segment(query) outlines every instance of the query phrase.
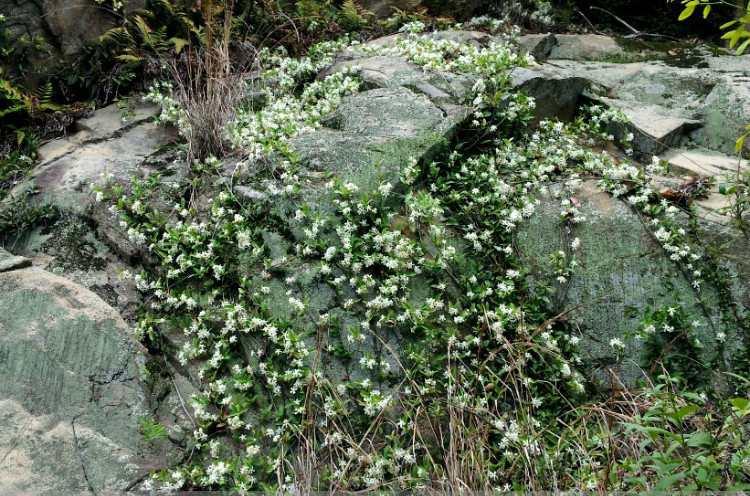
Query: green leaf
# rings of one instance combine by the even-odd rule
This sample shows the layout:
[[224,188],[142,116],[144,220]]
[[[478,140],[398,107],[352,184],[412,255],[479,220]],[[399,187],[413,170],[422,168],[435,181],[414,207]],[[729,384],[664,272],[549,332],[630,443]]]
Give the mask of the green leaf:
[[713,443],[713,436],[709,433],[700,431],[692,434],[687,438],[686,444],[691,447],[710,447]]
[[737,49],[736,53],[741,56],[750,45],[750,38],[749,38],[743,42]]
[[703,18],[706,19],[710,13],[711,11],[711,5],[706,5],[703,10]]
[[174,47],[174,50],[176,54],[180,54],[183,48],[188,44],[188,40],[182,38],[178,38],[174,37],[169,39],[173,43]]
[[155,440],[166,438],[168,434],[166,427],[160,423],[150,418],[145,417],[141,419],[140,425],[141,431],[145,439],[150,442]]
[[687,5],[687,6],[680,14],[678,19],[679,21],[683,21],[691,17],[695,10],[697,4],[691,3]]
[[750,411],[750,399],[744,398],[733,398],[729,400],[733,407],[742,415],[747,415]]
[[720,30],[725,30],[737,23],[739,22],[739,21],[735,19],[723,24],[723,25],[720,26]]
[[677,483],[685,478],[686,476],[685,472],[681,472],[663,478],[656,483],[655,490],[658,492],[664,491]]
[[116,59],[123,62],[132,63],[140,63],[143,59],[144,58],[138,56],[127,54],[120,54],[115,57],[115,60]]
[[16,138],[17,146],[21,146],[23,142],[26,137],[26,132],[22,129],[18,129],[14,132],[16,133]]
[[670,416],[671,417],[678,422],[682,422],[685,418],[694,414],[699,410],[698,406],[694,404],[689,404],[685,406],[672,413]]
[[734,48],[734,47],[742,36],[742,29],[736,29],[727,32],[723,35],[722,35],[721,39],[729,40],[729,48]]

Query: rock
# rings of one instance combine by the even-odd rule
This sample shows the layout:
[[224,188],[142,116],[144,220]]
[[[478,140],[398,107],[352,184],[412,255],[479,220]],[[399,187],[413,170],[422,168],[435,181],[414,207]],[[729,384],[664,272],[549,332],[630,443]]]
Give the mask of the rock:
[[108,304],[119,311],[122,317],[129,320],[135,318],[141,296],[136,290],[133,281],[121,277],[122,272],[128,270],[133,272],[135,268],[124,264],[118,255],[125,251],[127,242],[122,233],[111,231],[110,238],[117,246],[116,252],[100,240],[107,237],[97,235],[97,231],[103,231],[103,225],[92,226],[90,220],[80,216],[62,214],[58,220],[50,225],[38,226],[24,233],[13,246],[17,254],[22,255],[33,261],[35,266],[64,277],[94,292]]
[[93,293],[66,280],[36,268],[24,268],[0,274],[0,371],[0,421],[4,427],[0,431],[0,487],[12,494],[34,494],[45,495],[122,492],[154,462],[139,433],[139,419],[145,412],[138,377],[139,348],[130,340],[128,328],[118,314]]
[[380,88],[406,87],[424,94],[435,102],[452,103],[463,103],[469,95],[476,79],[470,76],[447,73],[434,73],[423,69],[399,57],[391,56],[376,56],[354,58],[338,62],[322,72],[320,77],[352,68],[358,68],[358,73],[362,78],[366,86]]
[[[169,439],[175,444],[184,445],[188,436],[196,427],[195,415],[190,398],[199,392],[190,379],[173,368],[170,363],[164,363],[165,373],[158,382],[158,386],[154,386],[154,392],[158,399],[155,403],[154,417],[167,429]],[[167,450],[172,447],[167,445]]]
[[384,19],[394,14],[396,10],[408,11],[412,11],[421,5],[422,0],[366,0],[361,3],[364,9],[373,13],[378,18]]
[[596,99],[599,102],[622,111],[629,120],[628,129],[633,133],[634,137],[632,145],[634,149],[640,156],[644,156],[648,159],[652,156],[660,153],[669,148],[678,144],[689,131],[700,127],[702,123],[698,120],[679,117],[664,114],[664,109],[658,106],[650,105],[638,106],[626,101],[601,97]]
[[[698,145],[729,154],[735,153],[735,142],[738,136],[742,134],[745,128],[750,122],[750,69],[745,68],[742,72],[727,72],[722,74],[719,80],[705,99],[700,110],[700,117],[705,125],[694,133],[690,136]],[[733,62],[740,57],[727,56],[720,59]],[[750,140],[746,140],[745,151],[750,153]],[[750,62],[749,58],[745,55],[743,62]]]
[[24,257],[15,256],[0,247],[0,273],[5,272],[16,269],[24,268],[31,265],[31,260]]
[[586,60],[600,60],[616,56],[622,55],[625,51],[617,42],[614,38],[606,36],[594,34],[555,34],[556,44],[552,48],[548,58],[553,59]]
[[563,120],[570,120],[578,109],[581,96],[590,83],[586,78],[568,73],[563,73],[552,70],[545,66],[537,67],[527,68],[515,68],[511,74],[511,83],[513,88],[535,98],[536,102],[535,115],[537,121],[549,118],[557,118]]
[[102,182],[107,175],[129,183],[132,176],[140,171],[146,158],[154,154],[162,147],[171,142],[174,136],[171,131],[150,121],[158,110],[151,106],[137,106],[129,118],[123,118],[123,113],[114,104],[97,111],[90,117],[79,122],[80,131],[71,136],[50,142],[40,148],[41,161],[33,170],[28,180],[16,186],[10,196],[19,196],[25,191],[34,190],[37,202],[50,204],[64,210],[79,213],[85,212],[92,203],[91,187]]
[[696,179],[712,179],[707,196],[694,199],[693,203],[699,218],[717,225],[730,225],[730,208],[732,204],[730,195],[724,195],[719,192],[719,186],[736,177],[737,173],[746,174],[750,171],[750,162],[735,157],[704,149],[673,149],[663,154],[660,158],[668,163],[670,172],[675,175]]
[[738,56],[731,55],[717,56],[711,56],[704,59],[710,69],[714,71],[728,73],[739,73],[750,77],[750,54],[746,55]]
[[558,43],[556,35],[549,33],[545,34],[530,34],[524,35],[519,38],[519,43],[522,53],[529,54],[533,56],[536,61],[542,62],[547,60]]
[[549,74],[549,78],[556,77],[563,78],[577,75],[589,80],[591,87],[589,94],[593,99],[622,110],[634,120],[635,132],[645,138],[636,144],[643,155],[658,153],[666,147],[680,144],[688,139],[697,145],[726,154],[733,154],[735,141],[750,120],[750,77],[742,66],[745,60],[732,55],[708,59],[713,66],[725,68],[721,70],[669,66],[661,62],[611,63],[586,61],[554,60],[543,65],[541,71]]
[[[691,318],[701,322],[701,340],[704,345],[702,360],[708,364],[717,359],[727,370],[731,370],[731,355],[737,356],[744,345],[730,319],[724,322],[716,292],[706,286],[698,294],[674,263],[668,258],[639,218],[626,204],[599,190],[594,181],[586,181],[574,197],[582,204],[579,209],[587,219],[571,231],[560,228],[560,203],[550,195],[543,196],[540,208],[517,235],[518,251],[533,272],[532,284],[555,287],[553,314],[569,311],[566,317],[574,327],[580,329],[584,362],[592,368],[592,377],[606,388],[614,377],[627,386],[634,385],[648,367],[642,342],[632,336],[647,309],[680,304],[691,314]],[[570,242],[575,236],[581,240],[580,248],[575,254],[579,264],[570,280],[562,284],[555,280],[555,271],[548,257],[560,250],[571,256]],[[725,332],[733,348],[720,355],[716,336],[717,332]],[[627,347],[619,358],[608,343],[614,338],[622,340]]]
[[488,44],[492,38],[489,34],[480,31],[458,30],[442,30],[437,32],[427,33],[429,37],[436,40],[445,40],[460,44],[471,44],[478,48]]
[[439,107],[428,98],[402,87],[369,90],[345,98],[333,115],[326,120],[326,128],[302,134],[292,139],[291,143],[303,163],[312,171],[335,173],[345,181],[352,181],[365,191],[375,188],[383,181],[396,182],[401,171],[411,159],[425,160],[441,146],[445,145],[469,115],[469,108],[461,106]]
[[[362,47],[357,47],[343,52],[334,64],[320,73],[321,78],[340,71],[357,68],[366,86],[380,88],[405,87],[425,95],[444,109],[446,104],[464,104],[470,96],[476,78],[471,76],[427,71],[397,56],[383,55],[372,55],[372,49],[392,47],[401,34],[396,34],[370,41]],[[537,121],[547,118],[571,119],[577,108],[581,96],[591,83],[578,71],[568,70],[547,65],[514,69],[511,75],[513,88],[524,92],[537,100],[536,115]],[[473,43],[479,46],[492,40],[487,34],[470,31],[440,31],[428,34],[435,39],[446,39],[461,43]],[[551,44],[555,39],[555,35],[542,35],[537,44]],[[531,38],[527,38],[529,46],[533,45]]]
[[730,156],[720,153],[704,149],[673,149],[659,157],[668,162],[672,171],[678,174],[699,178],[704,177],[713,177],[719,180],[730,174],[736,174],[739,168],[740,172],[750,172],[750,162],[746,160],[741,160],[735,156]]
[[472,17],[474,13],[483,3],[478,0],[456,0],[449,2],[436,2],[428,0],[364,0],[360,3],[365,10],[369,11],[375,15],[378,19],[385,19],[397,13],[397,9],[408,13],[418,11],[420,7],[428,7],[433,14],[444,16],[449,16],[456,19],[468,19]]
[[750,317],[750,288],[748,284],[750,277],[750,259],[747,255],[750,251],[750,239],[745,232],[741,231],[734,222],[727,222],[727,216],[700,215],[698,219],[696,236],[705,247],[707,253],[711,253],[726,285],[732,300],[738,319],[746,319]]
[[236,195],[240,198],[244,200],[252,201],[257,202],[266,202],[269,198],[268,194],[264,192],[245,186],[235,186],[233,189]]
[[78,54],[85,44],[93,41],[110,28],[115,27],[121,15],[125,15],[145,6],[145,0],[125,0],[120,13],[114,14],[110,8],[92,1],[43,0],[32,2],[25,2],[14,0],[0,0],[0,12],[7,17],[11,40],[21,40],[25,37],[27,42],[34,38],[36,43],[42,43],[51,53],[45,61],[38,61],[41,65],[57,63],[60,56],[68,58]]
[[93,40],[115,25],[115,18],[105,9],[93,2],[67,2],[63,0],[44,0],[42,3],[47,26],[50,32],[58,42],[63,55],[68,56],[76,53],[85,43]]

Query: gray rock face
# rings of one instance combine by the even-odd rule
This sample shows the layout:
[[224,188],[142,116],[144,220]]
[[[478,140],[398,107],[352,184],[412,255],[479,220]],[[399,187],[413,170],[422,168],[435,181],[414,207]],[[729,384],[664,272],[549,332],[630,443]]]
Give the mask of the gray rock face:
[[529,34],[521,36],[519,40],[519,44],[522,52],[532,55],[537,62],[544,62],[549,58],[554,48],[558,45],[558,41],[556,35],[550,33],[544,34]]
[[583,77],[570,73],[562,73],[550,70],[546,67],[536,67],[532,68],[515,68],[510,76],[513,88],[535,98],[536,102],[535,114],[537,121],[552,118],[567,120],[571,119],[578,108],[584,90],[590,86],[590,82]]
[[52,226],[34,229],[15,240],[12,250],[33,260],[36,266],[61,274],[96,293],[127,317],[133,317],[139,299],[131,282],[121,280],[118,273],[131,268],[121,262],[122,257],[129,263],[140,257],[139,250],[129,242],[125,233],[115,224],[105,208],[96,202],[90,187],[103,182],[108,175],[127,184],[135,177],[159,171],[167,175],[181,172],[184,168],[151,159],[161,148],[172,141],[173,132],[152,122],[157,111],[155,107],[137,104],[126,113],[114,105],[99,110],[76,123],[78,131],[71,135],[45,144],[39,149],[40,161],[26,180],[15,187],[0,209],[13,208],[12,199],[17,198],[40,205],[48,204],[57,208],[63,218]]
[[[699,145],[729,153],[733,152],[735,141],[743,129],[750,121],[750,56],[742,57],[725,57],[724,63],[726,67],[742,68],[742,70],[723,72],[716,84],[703,103],[700,113],[704,126],[690,136]],[[750,152],[750,141],[745,144],[745,151]]]
[[15,0],[0,0],[0,12],[7,20],[3,26],[8,28],[12,46],[19,48],[31,46],[41,48],[29,50],[29,61],[34,70],[21,75],[28,84],[37,84],[39,75],[46,76],[58,70],[62,61],[70,60],[80,53],[85,44],[92,42],[111,28],[115,27],[122,15],[144,7],[146,0],[124,0],[122,12],[114,13],[111,9],[111,4],[99,4],[91,0],[39,0],[35,1]]
[[422,0],[367,0],[362,3],[363,7],[374,14],[379,18],[386,18],[394,14],[396,9],[403,10],[412,10],[419,6]]
[[549,55],[549,59],[592,60],[598,60],[623,54],[624,50],[617,42],[614,38],[606,36],[594,34],[557,34],[555,36],[556,42]]
[[24,257],[16,256],[9,253],[0,247],[0,273],[5,272],[16,269],[23,268],[27,267],[31,265],[31,260]]
[[[44,0],[36,2],[27,2],[15,0],[1,0],[0,11],[9,19],[8,26],[13,34],[19,39],[23,36],[44,40],[51,50],[62,56],[76,55],[85,43],[92,41],[109,29],[115,26],[118,17],[111,10],[109,6],[86,0]],[[123,12],[127,13],[144,6],[144,0],[127,0],[123,2]]]
[[[366,85],[379,88],[405,87],[426,96],[434,103],[447,111],[446,104],[465,104],[476,79],[471,76],[427,71],[399,57],[367,54],[362,50],[356,47],[340,54],[338,61],[321,73],[321,77],[346,69],[357,68]],[[578,107],[582,93],[592,84],[583,74],[567,71],[551,65],[515,69],[511,76],[512,87],[534,97],[538,101],[535,113],[537,121],[548,118],[570,119]],[[543,59],[557,42],[556,34],[528,35],[521,38],[521,49]],[[490,42],[492,37],[483,33],[472,31],[441,31],[427,35],[437,39],[442,39],[481,46]],[[365,45],[369,48],[385,48],[393,46],[401,35],[397,34],[372,40]]]
[[[555,287],[555,313],[569,312],[566,317],[580,330],[585,363],[594,368],[594,379],[606,387],[617,386],[617,380],[629,386],[642,378],[650,365],[644,355],[643,343],[633,336],[646,309],[680,304],[691,313],[690,319],[701,322],[701,341],[704,345],[702,360],[707,364],[717,360],[730,370],[731,356],[737,354],[744,346],[734,327],[723,321],[717,294],[709,287],[697,293],[675,264],[669,260],[639,217],[624,203],[599,189],[594,182],[586,182],[575,196],[581,205],[580,210],[587,220],[571,231],[559,228],[560,202],[549,196],[543,197],[541,207],[517,235],[519,251],[534,274],[537,282]],[[576,237],[580,238],[580,248],[576,254],[579,264],[570,280],[561,284],[555,281],[550,255],[561,250],[571,256],[571,240]],[[716,334],[723,331],[734,348],[720,353]],[[615,337],[624,341],[626,348],[619,356],[608,342]]]
[[127,181],[140,170],[145,159],[154,154],[162,147],[171,142],[173,135],[170,131],[150,121],[157,113],[157,107],[139,105],[130,113],[126,114],[114,104],[95,112],[91,117],[82,120],[78,123],[79,131],[71,136],[49,142],[40,148],[39,153],[41,161],[32,172],[30,179],[14,188],[11,196],[18,196],[27,190],[34,190],[39,202],[51,204],[65,210],[83,213],[92,203],[91,187],[102,182],[108,175]]
[[102,493],[109,491],[123,491],[154,462],[138,431],[139,417],[145,413],[143,396],[138,379],[138,347],[129,339],[127,326],[116,312],[91,292],[66,280],[36,268],[24,268],[0,273],[0,417],[3,427],[0,431],[0,486],[8,494],[37,494],[44,495]]
[[[396,13],[397,10],[408,12],[413,12],[426,2],[422,0],[363,0],[360,4],[367,10],[371,12],[378,18],[385,19]],[[478,0],[456,0],[443,5],[439,3],[432,3],[431,7],[437,10],[439,14],[453,17],[457,19],[469,19],[478,7],[482,5],[482,2]]]
[[635,150],[643,155],[657,154],[684,141],[691,141],[700,146],[727,154],[734,154],[734,142],[750,119],[750,87],[744,57],[725,56],[711,59],[711,64],[724,70],[674,67],[658,62],[617,63],[570,60],[554,60],[537,67],[517,71],[526,79],[538,79],[537,87],[544,87],[562,80],[585,80],[588,84],[575,83],[551,93],[558,94],[562,91],[570,96],[587,88],[585,96],[608,106],[622,110],[632,120],[632,130],[636,136]]

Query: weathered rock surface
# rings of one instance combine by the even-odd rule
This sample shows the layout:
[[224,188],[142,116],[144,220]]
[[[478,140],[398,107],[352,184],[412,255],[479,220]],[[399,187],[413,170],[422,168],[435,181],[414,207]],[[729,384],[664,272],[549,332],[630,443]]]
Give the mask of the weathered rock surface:
[[421,4],[421,0],[365,0],[362,4],[365,9],[373,13],[379,18],[386,18],[392,15],[396,9],[408,11],[416,8]]
[[327,119],[327,127],[295,137],[291,142],[294,148],[311,171],[333,172],[345,180],[355,182],[360,188],[370,189],[375,188],[383,181],[396,181],[400,171],[412,158],[421,159],[426,157],[441,145],[445,145],[468,115],[468,108],[456,105],[438,106],[425,95],[416,93],[404,87],[373,89],[345,98],[334,114]]
[[363,0],[360,4],[367,10],[371,12],[378,18],[387,18],[393,15],[399,10],[407,12],[413,12],[421,6],[429,4],[432,11],[444,16],[450,16],[457,19],[469,19],[473,14],[483,3],[478,0],[457,0],[444,4],[437,2],[425,2],[422,0]]
[[514,69],[511,75],[511,81],[513,88],[535,98],[536,102],[535,114],[536,120],[555,118],[563,120],[571,120],[580,105],[582,93],[590,86],[590,82],[583,77],[572,73],[561,73],[544,67],[518,68]]
[[114,104],[95,112],[91,117],[79,121],[78,126],[79,131],[68,137],[52,141],[42,146],[39,151],[41,161],[32,172],[30,179],[13,189],[11,196],[19,196],[25,191],[33,191],[38,202],[50,204],[67,211],[82,213],[86,211],[93,201],[91,187],[102,182],[109,176],[128,182],[133,175],[148,171],[153,172],[143,162],[173,140],[173,133],[151,121],[158,111],[156,107],[139,104],[130,111],[121,110]]
[[596,34],[556,34],[555,37],[556,42],[550,51],[549,57],[551,59],[590,60],[598,60],[623,54],[626,51],[618,44],[616,40],[610,37]]
[[35,228],[14,241],[13,250],[35,261],[35,265],[62,275],[93,291],[128,318],[132,318],[137,306],[138,296],[131,282],[123,281],[118,275],[129,268],[128,263],[139,265],[142,254],[116,225],[107,210],[96,203],[91,188],[111,178],[127,184],[135,177],[144,177],[155,172],[163,173],[166,184],[185,172],[184,166],[167,161],[159,152],[174,139],[174,132],[153,122],[158,108],[137,103],[124,110],[113,104],[76,123],[76,132],[66,137],[46,143],[39,149],[40,161],[26,180],[16,186],[0,208],[14,208],[12,201],[17,198],[30,203],[55,206],[63,218],[53,225]]
[[16,269],[24,268],[31,265],[31,260],[24,257],[12,255],[2,248],[0,246],[0,273],[5,272]]
[[[128,327],[117,313],[93,293],[67,280],[36,268],[19,268],[0,273],[0,423],[0,486],[6,494],[32,494],[47,495],[119,492],[126,489],[155,462],[153,455],[143,441],[138,428],[140,416],[146,413],[138,375],[140,353],[135,343],[130,340]],[[1,263],[8,256],[0,253]]]
[[556,35],[549,33],[544,34],[541,33],[537,34],[527,34],[520,37],[519,44],[522,53],[526,53],[532,55],[537,62],[543,62],[547,60],[558,43]]
[[726,70],[718,71],[710,69],[675,67],[659,62],[614,63],[565,60],[551,61],[536,69],[541,74],[547,73],[552,77],[580,76],[589,81],[592,86],[586,95],[607,105],[624,111],[633,120],[633,131],[641,137],[635,144],[636,150],[645,155],[660,153],[668,147],[689,141],[701,146],[728,154],[733,153],[735,139],[750,119],[750,86],[746,70],[742,68],[745,57],[726,56],[713,59],[713,65],[723,64]]
[[[680,304],[689,311],[691,320],[700,322],[700,339],[704,346],[702,361],[731,371],[731,361],[744,347],[735,327],[725,322],[716,292],[707,286],[699,292],[694,290],[691,283],[665,254],[639,216],[627,205],[601,190],[592,182],[585,182],[575,196],[581,205],[580,210],[587,220],[569,231],[559,225],[560,202],[550,195],[544,196],[540,208],[518,234],[517,240],[520,253],[534,274],[535,284],[552,285],[555,289],[554,314],[568,312],[565,317],[580,330],[585,363],[594,369],[594,378],[604,386],[618,386],[617,381],[631,386],[648,371],[650,364],[644,354],[643,342],[634,337],[646,310]],[[579,264],[571,279],[561,284],[555,280],[555,271],[549,256],[561,250],[571,256],[571,240],[580,238],[580,248],[575,254]],[[614,338],[624,341],[626,349],[618,354],[609,342]],[[726,349],[720,350],[716,336],[721,331],[728,336]]]

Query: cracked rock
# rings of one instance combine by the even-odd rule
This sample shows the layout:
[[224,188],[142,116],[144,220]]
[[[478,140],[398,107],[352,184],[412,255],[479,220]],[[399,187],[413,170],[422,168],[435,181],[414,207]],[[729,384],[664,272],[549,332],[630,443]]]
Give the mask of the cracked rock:
[[67,280],[36,268],[25,268],[0,273],[0,380],[0,486],[5,494],[66,495],[92,492],[96,494],[125,490],[138,473],[156,463],[139,432],[139,420],[144,413],[143,398],[138,378],[139,347],[130,340],[128,327],[118,314],[93,293]]

